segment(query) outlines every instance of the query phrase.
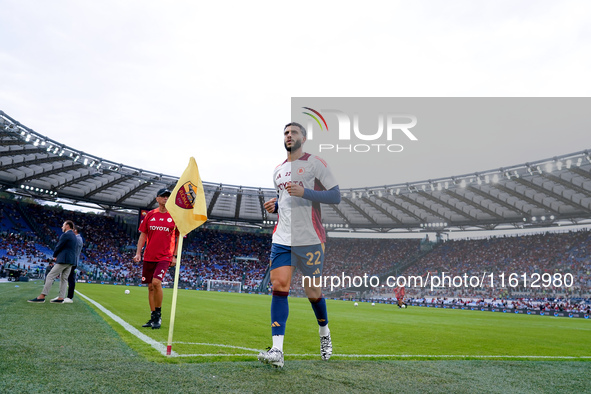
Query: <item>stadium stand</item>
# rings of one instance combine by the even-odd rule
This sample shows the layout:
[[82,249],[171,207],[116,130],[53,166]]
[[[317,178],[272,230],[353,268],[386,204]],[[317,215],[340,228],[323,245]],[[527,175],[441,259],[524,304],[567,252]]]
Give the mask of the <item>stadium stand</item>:
[[[589,231],[550,233],[510,237],[492,237],[487,239],[448,241],[421,259],[403,274],[408,275],[435,275],[445,272],[451,276],[467,274],[479,276],[494,273],[497,280],[499,273],[505,273],[507,277],[512,273],[536,273],[540,274],[571,273],[574,277],[574,284],[570,290],[577,295],[588,292],[591,277],[589,273],[591,267],[587,251],[591,243],[591,234]],[[499,282],[492,286],[484,286],[483,290],[473,291],[457,290],[454,295],[461,296],[481,296],[497,297],[508,294],[506,289],[501,289]],[[508,290],[518,293],[541,294],[550,291],[555,294],[565,292],[566,288],[536,288],[517,286]]]
[[[426,242],[415,239],[357,239],[329,238],[326,245],[325,275],[377,276],[382,278],[386,275],[436,275],[444,272],[449,275],[480,275],[491,272],[500,273],[571,273],[575,282],[570,289],[555,287],[533,289],[529,287],[501,288],[498,283],[478,289],[439,288],[432,291],[428,288],[415,289],[407,287],[406,296],[414,301],[469,305],[504,305],[516,308],[524,307],[568,310],[586,310],[591,286],[591,232],[587,230],[519,236],[450,241],[437,244],[429,243],[430,248],[424,248]],[[127,233],[122,223],[112,216],[68,211],[58,207],[0,199],[0,273],[9,268],[23,269],[30,277],[41,277],[60,233],[60,225],[69,218],[82,227],[85,244],[79,269],[79,279],[86,280],[139,284],[142,266],[132,262],[136,240]],[[200,228],[189,235],[185,243],[179,283],[181,287],[204,288],[206,279],[242,281],[244,291],[270,291],[258,288],[267,271],[271,239],[270,234]],[[386,287],[360,289],[359,298],[375,300],[395,300],[394,289]],[[292,295],[302,295],[301,275],[297,272],[293,279]],[[172,282],[173,270],[166,275],[165,282]]]

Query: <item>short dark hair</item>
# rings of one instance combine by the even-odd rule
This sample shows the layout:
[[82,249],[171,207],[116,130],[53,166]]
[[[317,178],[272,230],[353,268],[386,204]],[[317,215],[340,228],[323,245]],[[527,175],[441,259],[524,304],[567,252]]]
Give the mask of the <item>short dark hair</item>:
[[66,220],[65,223],[66,225],[70,227],[70,229],[74,229],[75,227],[74,222],[70,220]]
[[286,128],[290,126],[295,126],[299,127],[300,130],[303,135],[303,136],[307,138],[307,132],[305,128],[300,124],[296,122],[291,122],[284,126],[284,132]]
[[83,228],[77,225],[76,225],[74,230],[78,233],[81,233],[83,229]]

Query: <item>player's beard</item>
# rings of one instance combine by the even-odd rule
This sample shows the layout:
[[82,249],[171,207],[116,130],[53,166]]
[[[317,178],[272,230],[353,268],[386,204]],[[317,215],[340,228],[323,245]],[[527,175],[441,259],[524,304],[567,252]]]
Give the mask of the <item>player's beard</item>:
[[284,143],[285,149],[289,152],[295,151],[302,147],[302,142],[298,140],[299,141],[295,141],[293,146],[289,147],[288,147],[286,143]]

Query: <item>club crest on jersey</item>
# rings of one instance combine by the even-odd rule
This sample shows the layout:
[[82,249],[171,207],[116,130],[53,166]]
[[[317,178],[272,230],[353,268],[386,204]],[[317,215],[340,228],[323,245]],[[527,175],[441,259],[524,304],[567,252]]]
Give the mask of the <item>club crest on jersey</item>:
[[297,171],[298,175],[300,175],[304,174],[305,170],[303,167],[299,167]]
[[197,186],[193,184],[189,181],[182,185],[177,192],[175,199],[175,204],[179,207],[185,209],[193,209],[197,195]]

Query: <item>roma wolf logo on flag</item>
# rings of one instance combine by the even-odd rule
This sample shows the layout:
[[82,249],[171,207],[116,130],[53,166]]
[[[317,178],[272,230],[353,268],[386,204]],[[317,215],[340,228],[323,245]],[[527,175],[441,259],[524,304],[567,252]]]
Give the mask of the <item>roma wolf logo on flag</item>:
[[179,207],[185,209],[190,209],[194,208],[194,206],[197,196],[198,187],[189,181],[180,187],[175,197],[175,204]]
[[170,197],[166,204],[166,207],[173,219],[180,233],[184,236],[207,221],[207,211],[204,191],[199,172],[195,159],[191,157],[188,166],[180,178],[172,192]]

